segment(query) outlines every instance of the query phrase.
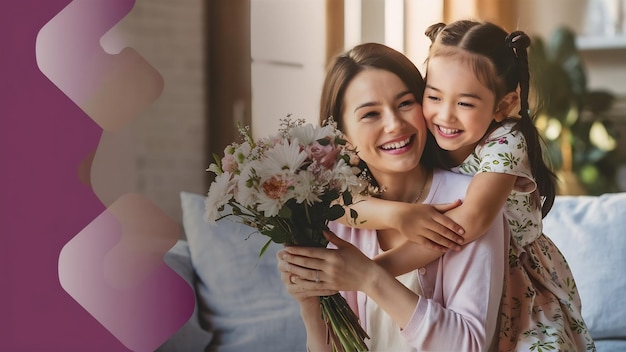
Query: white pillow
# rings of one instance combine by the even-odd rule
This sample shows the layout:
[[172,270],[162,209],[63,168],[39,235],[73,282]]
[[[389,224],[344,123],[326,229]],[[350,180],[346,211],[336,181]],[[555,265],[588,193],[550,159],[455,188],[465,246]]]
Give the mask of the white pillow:
[[268,238],[256,232],[252,228],[238,223],[236,218],[225,218],[212,225],[204,220],[205,207],[204,203],[205,197],[197,194],[182,192],[181,199],[183,214],[183,223],[191,254],[192,263],[199,278],[199,283],[196,288],[200,303],[200,318],[205,329],[212,331],[214,335],[211,344],[211,351],[239,352],[244,351],[292,352],[306,350],[306,334],[297,303],[286,291],[276,267],[276,253],[282,246],[274,244],[270,245],[264,255],[259,258],[260,251]]
[[552,209],[544,220],[544,233],[554,242],[564,255],[570,266],[582,300],[582,314],[593,338],[626,338],[626,301],[623,297],[626,291],[626,222],[626,193],[615,193],[598,196],[558,196]]

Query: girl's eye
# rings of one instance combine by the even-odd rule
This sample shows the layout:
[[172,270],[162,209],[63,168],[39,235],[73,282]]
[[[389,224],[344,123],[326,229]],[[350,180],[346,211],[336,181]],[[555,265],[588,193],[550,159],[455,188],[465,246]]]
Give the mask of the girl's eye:
[[434,101],[440,101],[440,99],[438,97],[430,95],[428,95],[427,98],[427,100]]
[[470,103],[464,102],[459,102],[458,105],[462,107],[465,107],[470,108],[474,107],[474,105]]

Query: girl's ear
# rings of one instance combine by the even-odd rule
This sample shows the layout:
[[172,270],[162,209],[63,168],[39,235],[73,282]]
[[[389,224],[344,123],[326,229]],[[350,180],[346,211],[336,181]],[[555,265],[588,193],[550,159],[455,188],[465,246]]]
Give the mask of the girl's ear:
[[513,109],[518,105],[519,101],[519,96],[517,92],[510,92],[504,96],[497,105],[497,108],[494,114],[494,119],[498,122],[502,121],[509,117]]

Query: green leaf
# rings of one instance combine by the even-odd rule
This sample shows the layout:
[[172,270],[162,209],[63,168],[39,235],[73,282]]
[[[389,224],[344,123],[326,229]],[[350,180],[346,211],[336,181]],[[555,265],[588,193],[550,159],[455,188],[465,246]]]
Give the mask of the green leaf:
[[329,139],[323,138],[322,139],[318,139],[317,141],[321,146],[325,146],[329,145],[331,141]]
[[287,205],[289,204],[285,204],[280,210],[279,209],[278,216],[285,219],[289,219],[291,218],[293,214],[292,209]]
[[259,256],[259,258],[263,256],[263,255],[266,251],[269,246],[272,242],[272,241],[271,237],[264,245],[261,250]]

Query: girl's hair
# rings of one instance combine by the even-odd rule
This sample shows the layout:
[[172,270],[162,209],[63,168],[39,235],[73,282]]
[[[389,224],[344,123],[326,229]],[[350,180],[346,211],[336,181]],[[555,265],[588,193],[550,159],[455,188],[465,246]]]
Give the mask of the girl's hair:
[[516,121],[515,129],[521,132],[526,140],[531,169],[538,187],[539,194],[543,197],[542,214],[544,218],[554,204],[556,177],[544,161],[541,144],[541,138],[534,124],[534,116],[530,115],[528,99],[530,84],[530,79],[527,49],[530,45],[530,37],[521,31],[516,31],[509,34],[497,25],[487,22],[478,22],[466,20],[461,20],[447,25],[439,23],[430,26],[425,33],[431,40],[432,44],[429,52],[429,59],[438,56],[453,56],[458,57],[468,63],[479,80],[495,94],[496,104],[507,94],[516,91],[519,85],[520,104],[521,108],[519,113],[521,118]]
[[[418,102],[422,103],[425,86],[425,81],[416,66],[403,54],[382,44],[374,43],[365,43],[356,46],[345,53],[335,57],[329,64],[323,85],[320,106],[320,123],[332,116],[336,122],[339,129],[344,131],[343,116],[345,92],[348,86],[357,74],[367,69],[378,69],[387,71],[396,75],[413,94]],[[427,151],[433,151],[437,144],[431,134],[427,133],[427,139],[424,154],[421,158],[421,163],[426,166],[432,167],[434,163],[434,154]]]

